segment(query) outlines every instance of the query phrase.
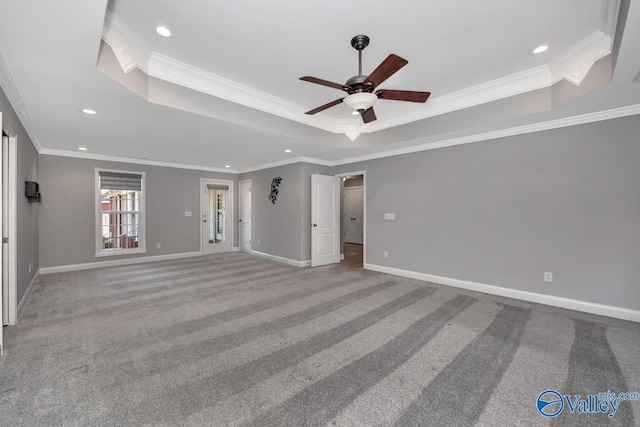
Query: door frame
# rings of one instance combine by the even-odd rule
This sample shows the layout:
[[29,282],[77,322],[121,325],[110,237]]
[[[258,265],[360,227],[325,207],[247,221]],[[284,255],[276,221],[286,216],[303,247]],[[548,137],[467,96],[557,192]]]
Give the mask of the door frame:
[[[351,187],[344,187],[344,180],[342,186],[342,190],[345,194],[347,190],[354,190],[358,189],[362,190],[363,195],[362,200],[363,204],[362,209],[363,207],[362,214],[362,221],[364,221],[364,186],[362,185]],[[342,207],[341,210],[343,213],[346,206],[346,203],[342,203]],[[345,224],[341,224],[341,229],[344,230],[347,228],[342,226],[346,224],[346,221]],[[344,221],[344,214],[342,219],[341,217],[341,221]],[[364,237],[364,227],[363,229],[363,239]],[[347,197],[343,197],[344,200]],[[364,225],[364,222],[361,223]],[[364,244],[364,239],[363,242]]]
[[[366,264],[367,242],[367,193],[366,189],[367,187],[366,170],[359,170],[361,171],[356,171],[337,174],[335,176],[342,178],[349,176],[363,176],[363,185],[362,183],[363,191],[363,252],[363,268]],[[344,242],[343,235],[341,235],[341,258],[345,257],[344,256]],[[343,180],[340,187],[344,190],[344,182]],[[342,199],[341,202],[342,205]]]
[[229,185],[228,216],[231,220],[226,223],[230,224],[229,237],[231,241],[229,253],[234,250],[234,232],[235,228],[234,225],[235,221],[234,210],[234,182],[230,180],[211,178],[200,178],[199,194],[200,208],[198,215],[200,226],[200,238],[201,242],[200,247],[200,251],[201,255],[204,255],[204,247],[205,243],[203,226],[204,222],[202,221],[204,188],[206,184],[218,184]]
[[[238,208],[239,208],[238,217],[238,224],[242,219],[243,209],[244,207],[242,199],[243,195],[242,192],[243,184],[249,184],[250,202],[250,213],[249,211],[250,219],[250,233],[252,234],[253,229],[252,218],[252,179],[239,181]],[[244,251],[243,248],[243,237],[242,232],[243,226],[239,224],[238,235],[239,240],[238,245],[240,251]],[[249,250],[244,252],[251,253],[252,249],[252,236],[250,236]]]
[[18,320],[17,281],[17,174],[17,134],[11,125],[0,112],[0,127],[8,136],[8,150],[9,154],[8,159],[9,172],[8,179],[8,238],[8,257],[9,261],[8,266],[8,325],[16,325]]

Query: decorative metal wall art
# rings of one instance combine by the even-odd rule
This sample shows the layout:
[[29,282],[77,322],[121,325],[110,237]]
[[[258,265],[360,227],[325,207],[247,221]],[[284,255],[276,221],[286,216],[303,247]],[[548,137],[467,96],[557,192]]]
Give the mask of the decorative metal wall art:
[[276,177],[272,180],[270,193],[268,196],[269,200],[274,204],[276,203],[277,197],[279,192],[278,187],[281,183],[282,182],[282,178],[280,177]]

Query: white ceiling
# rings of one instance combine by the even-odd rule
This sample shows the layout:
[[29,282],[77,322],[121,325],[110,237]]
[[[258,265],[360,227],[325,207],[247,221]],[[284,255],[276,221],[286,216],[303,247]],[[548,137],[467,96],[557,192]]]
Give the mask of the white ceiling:
[[[242,171],[302,158],[332,164],[402,152],[481,140],[491,137],[640,113],[640,84],[632,82],[640,67],[640,1],[599,0],[451,1],[406,0],[399,5],[384,1],[338,1],[218,2],[154,0],[70,1],[28,0],[0,3],[0,83],[40,153],[116,159],[217,170],[231,164],[230,171]],[[405,58],[410,62],[381,86],[388,89],[429,91],[433,94],[426,104],[379,100],[375,106],[378,120],[365,126],[342,104],[310,117],[304,112],[345,95],[341,91],[297,80],[307,74],[341,84],[357,73],[357,53],[349,43],[356,34],[367,34],[372,42],[363,52],[363,73],[368,74],[391,52]],[[170,26],[174,35],[164,39],[153,31],[158,22]],[[541,44],[549,45],[549,51],[535,56],[531,50]],[[617,27],[619,9],[626,18],[625,28]],[[87,107],[99,112],[89,117],[78,110]],[[88,148],[87,152],[76,151],[80,145]]]

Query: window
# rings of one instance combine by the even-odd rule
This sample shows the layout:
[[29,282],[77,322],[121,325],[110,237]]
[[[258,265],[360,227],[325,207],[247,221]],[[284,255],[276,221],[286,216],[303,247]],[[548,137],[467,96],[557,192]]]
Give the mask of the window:
[[96,256],[116,255],[145,252],[144,225],[144,172],[132,172],[96,169],[96,197],[97,201],[96,212],[97,233]]

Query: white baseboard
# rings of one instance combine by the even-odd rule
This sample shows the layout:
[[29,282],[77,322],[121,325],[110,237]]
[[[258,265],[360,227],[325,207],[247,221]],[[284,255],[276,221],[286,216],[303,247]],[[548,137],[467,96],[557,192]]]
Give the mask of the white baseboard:
[[239,247],[233,247],[232,250],[232,252],[240,252],[241,250],[241,248]]
[[17,307],[17,318],[19,319],[21,315],[23,309],[26,302],[30,296],[33,290],[34,284],[36,283],[37,279],[41,273],[41,269],[40,269],[36,271],[36,272],[32,278],[32,279],[21,299]]
[[640,311],[561,297],[485,284],[405,270],[372,264],[364,263],[364,269],[430,282],[500,296],[574,310],[631,321],[640,322]]
[[257,251],[251,249],[251,254],[260,257],[268,259],[290,265],[298,267],[305,267],[310,266],[310,260],[300,261],[295,260],[287,258],[277,256]]
[[97,262],[49,267],[40,268],[39,272],[43,275],[57,273],[83,270],[107,267],[128,265],[135,264],[161,261],[192,257],[203,256],[199,250],[195,252],[191,252],[143,257],[131,258]]

